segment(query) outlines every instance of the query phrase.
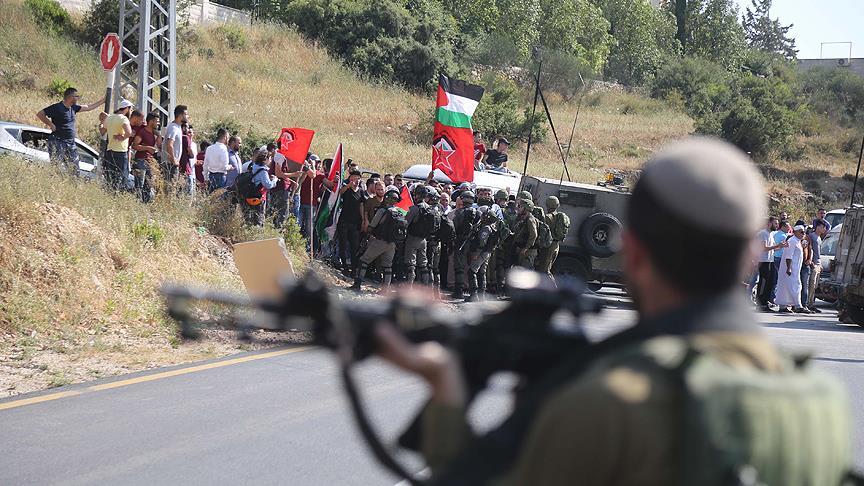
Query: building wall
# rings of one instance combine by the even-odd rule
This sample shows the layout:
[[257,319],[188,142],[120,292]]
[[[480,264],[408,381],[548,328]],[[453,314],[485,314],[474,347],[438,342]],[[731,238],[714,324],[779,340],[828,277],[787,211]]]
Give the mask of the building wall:
[[[199,2],[192,5],[187,12],[190,24],[237,23],[251,23],[251,17],[250,13],[217,4],[207,0],[200,0]],[[59,2],[68,12],[82,14],[88,9],[92,0],[59,0]],[[181,23],[184,19],[178,19]]]
[[841,66],[839,63],[840,59],[799,59],[798,64],[800,69],[804,71],[811,69],[818,66],[819,67],[843,69],[847,69],[864,78],[864,58],[853,58],[846,60],[848,61],[846,66]]

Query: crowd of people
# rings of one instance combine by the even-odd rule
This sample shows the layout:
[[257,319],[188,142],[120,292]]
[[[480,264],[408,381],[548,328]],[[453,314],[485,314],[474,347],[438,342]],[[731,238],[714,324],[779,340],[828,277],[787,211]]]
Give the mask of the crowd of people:
[[[241,207],[247,223],[262,226],[268,221],[280,229],[290,217],[296,221],[310,251],[329,262],[354,281],[353,288],[359,290],[366,279],[379,280],[387,290],[394,281],[431,285],[437,292],[450,291],[454,299],[479,299],[503,292],[507,269],[516,265],[551,275],[551,270],[570,225],[568,215],[558,211],[559,201],[553,196],[544,201],[545,209],[525,190],[516,195],[464,183],[457,185],[436,181],[432,172],[425,181],[404,181],[401,174],[364,172],[349,158],[344,167],[344,182],[339,189],[339,211],[323,226],[334,225],[334,237],[325,243],[318,220],[318,208],[336,188],[336,182],[327,177],[333,159],[322,160],[311,152],[301,164],[285,159],[275,142],[255,149],[247,161],[241,159],[242,138],[220,128],[212,141],[197,141],[186,105],[176,105],[172,122],[162,129],[158,113],[142,114],[127,100],[120,100],[112,114],[100,113],[100,133],[108,141],[101,168],[106,186],[112,191],[132,191],[145,203],[153,201],[157,173],[162,189],[193,197],[198,192],[226,194]],[[39,112],[38,117],[52,129],[50,158],[59,165],[77,165],[77,153],[62,149],[75,139],[75,114],[97,108],[102,101],[84,107],[78,106],[78,91],[70,87],[62,101]],[[480,133],[475,132],[475,165],[478,170],[507,171],[508,139],[498,138],[494,147],[488,150]]]
[[779,217],[773,216],[769,217],[765,228],[759,231],[756,237],[758,256],[757,265],[750,282],[750,287],[755,288],[757,303],[764,312],[789,312],[808,314],[822,312],[815,306],[816,290],[822,269],[821,260],[822,240],[832,227],[825,219],[826,211],[820,208],[810,224],[801,219],[792,224],[784,211]]

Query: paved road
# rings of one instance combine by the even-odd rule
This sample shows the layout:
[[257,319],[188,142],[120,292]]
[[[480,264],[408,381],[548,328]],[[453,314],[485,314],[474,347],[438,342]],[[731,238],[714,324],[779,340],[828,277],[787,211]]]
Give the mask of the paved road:
[[[240,359],[119,378],[52,390],[48,393],[16,397],[30,402],[0,401],[0,484],[182,484],[186,485],[276,483],[296,485],[394,485],[397,481],[377,467],[356,433],[341,392],[333,357],[321,350],[305,349],[258,355],[242,355]],[[839,375],[850,388],[855,412],[856,452],[864,449],[864,329],[838,324],[830,311],[817,317],[766,315],[760,317],[771,337],[786,350],[814,352],[816,365]],[[357,372],[377,423],[391,439],[423,400],[423,387],[414,380],[373,361]],[[632,323],[633,311],[614,307],[587,322],[589,333],[598,338]],[[473,418],[484,427],[492,426],[506,411],[508,405],[501,390],[486,396]],[[38,402],[57,393],[69,395],[56,399]],[[864,456],[858,453],[858,466],[864,469]],[[413,467],[423,467],[415,458],[408,457]]]

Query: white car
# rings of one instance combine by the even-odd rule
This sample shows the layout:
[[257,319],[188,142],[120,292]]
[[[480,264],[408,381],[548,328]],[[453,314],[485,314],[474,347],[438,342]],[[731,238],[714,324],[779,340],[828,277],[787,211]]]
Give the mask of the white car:
[[[508,174],[490,171],[474,171],[474,184],[480,188],[489,188],[494,192],[502,188],[510,194],[515,194],[519,189],[522,175],[513,171]],[[402,173],[404,179],[419,181],[425,181],[431,169],[431,165],[418,164],[410,167]],[[453,181],[437,168],[434,177],[437,182],[444,183],[452,183]]]
[[[835,257],[837,246],[842,228],[842,222],[835,226],[823,237],[820,249],[820,262],[822,270],[817,284],[816,297],[822,300],[833,303],[837,298],[835,288],[825,284],[832,279],[833,262]],[[833,213],[833,211],[825,217]]]
[[[32,161],[48,163],[49,157],[47,142],[50,132],[47,128],[42,128],[9,122],[0,122],[0,154],[12,154]],[[95,178],[97,174],[97,168],[99,157],[98,151],[94,149],[79,139],[75,139],[79,156],[79,175],[89,178]]]
[[842,222],[845,215],[846,211],[845,209],[833,209],[835,210],[828,211],[824,219],[830,224],[832,229],[839,226]]

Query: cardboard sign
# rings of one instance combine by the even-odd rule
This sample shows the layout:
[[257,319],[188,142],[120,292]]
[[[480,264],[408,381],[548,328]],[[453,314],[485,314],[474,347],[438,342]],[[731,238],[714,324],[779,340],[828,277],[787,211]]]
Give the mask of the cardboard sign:
[[234,258],[236,266],[250,298],[277,298],[281,297],[280,279],[286,276],[293,278],[296,276],[285,246],[281,238],[270,239],[234,244]]

